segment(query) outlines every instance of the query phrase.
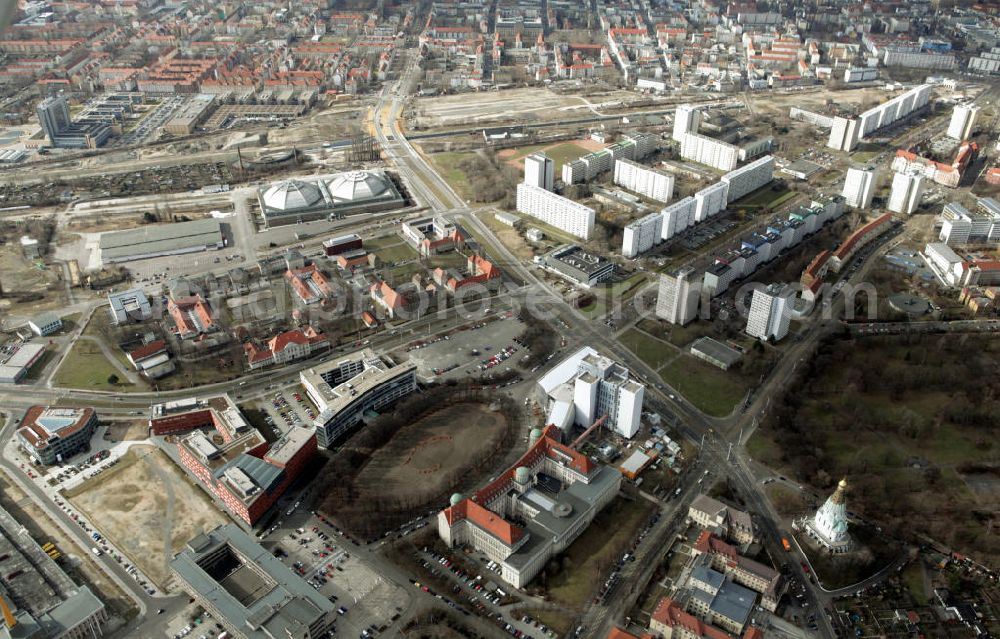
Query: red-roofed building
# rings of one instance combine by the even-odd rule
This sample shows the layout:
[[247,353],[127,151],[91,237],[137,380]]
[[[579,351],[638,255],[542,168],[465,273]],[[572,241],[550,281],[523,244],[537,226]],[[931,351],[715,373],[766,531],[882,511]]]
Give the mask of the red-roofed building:
[[168,351],[166,341],[161,339],[151,342],[126,353],[126,357],[136,370],[149,378],[154,379],[166,376],[173,372],[175,368]]
[[654,635],[650,633],[644,633],[641,635],[635,635],[615,626],[613,626],[606,637],[606,639],[654,639]]
[[823,250],[815,257],[803,271],[800,277],[800,283],[803,287],[803,297],[811,300],[815,300],[823,283],[823,279],[829,269],[829,260],[832,254],[829,250]]
[[842,267],[851,260],[858,250],[892,228],[892,212],[883,215],[867,223],[850,234],[834,252],[829,261],[831,270],[835,273],[839,273]]
[[893,160],[892,167],[894,171],[902,173],[917,171],[925,177],[939,184],[953,188],[959,185],[962,175],[978,154],[978,145],[974,142],[965,141],[961,144],[951,165],[919,156],[914,153],[900,149]]
[[227,396],[210,399],[208,411],[212,419],[208,426],[214,427],[224,442],[220,445],[201,432],[194,432],[182,438],[177,447],[180,464],[209,491],[223,502],[232,516],[247,526],[254,526],[297,479],[315,455],[317,447],[315,433],[308,429],[294,428],[270,446],[259,432],[248,424],[243,416]]
[[334,258],[337,263],[339,268],[346,271],[350,271],[355,268],[369,265],[369,255],[365,249],[357,249],[338,254]]
[[315,263],[301,268],[287,270],[285,274],[286,280],[302,303],[310,305],[332,297],[333,293],[329,283]]
[[482,284],[492,289],[499,287],[501,275],[500,269],[484,258],[478,255],[470,255],[467,259],[467,275],[461,275],[449,270],[438,268],[434,270],[432,275],[435,283],[453,293],[463,287],[475,284]]
[[329,343],[326,337],[318,332],[312,326],[308,326],[304,329],[298,329],[280,333],[268,341],[266,346],[261,346],[252,341],[245,344],[244,348],[247,358],[248,369],[254,370],[277,364],[283,364],[308,357],[313,353],[329,347]]
[[134,349],[126,354],[128,360],[137,370],[141,370],[141,364],[150,359],[167,352],[166,343],[164,339],[153,341],[138,348]]
[[33,406],[27,410],[16,433],[18,444],[28,455],[42,464],[49,465],[59,463],[86,449],[97,425],[97,413],[92,407],[80,408]]
[[169,300],[167,309],[175,325],[175,333],[182,339],[194,338],[202,334],[215,330],[216,326],[208,303],[199,295],[192,296]]
[[407,300],[401,293],[394,289],[385,281],[380,280],[370,287],[370,296],[374,303],[382,309],[389,318],[395,318],[397,314],[404,310],[407,304]]
[[[513,466],[468,498],[458,494],[452,497],[450,506],[438,514],[438,532],[448,546],[468,544],[500,564],[502,579],[519,588],[526,584],[542,569],[549,558],[562,551],[587,527],[597,513],[618,494],[622,475],[611,468],[597,465],[585,455],[559,442],[559,429],[551,424],[542,432],[533,432],[530,447]],[[539,512],[545,510],[552,518],[537,518]]]
[[[706,623],[683,609],[679,604],[669,597],[663,597],[651,617],[649,629],[664,639],[733,639],[737,636],[712,625]],[[742,635],[742,639],[762,639],[763,633],[755,627],[748,626]]]

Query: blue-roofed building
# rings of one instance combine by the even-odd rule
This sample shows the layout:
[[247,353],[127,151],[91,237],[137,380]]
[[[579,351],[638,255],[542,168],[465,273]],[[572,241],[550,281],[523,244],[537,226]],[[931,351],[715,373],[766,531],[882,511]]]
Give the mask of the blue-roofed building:
[[681,600],[685,599],[688,611],[719,627],[735,634],[741,634],[750,621],[752,611],[757,603],[758,593],[734,582],[732,578],[712,568],[710,556],[701,555],[693,561],[686,585],[686,590],[681,593]]

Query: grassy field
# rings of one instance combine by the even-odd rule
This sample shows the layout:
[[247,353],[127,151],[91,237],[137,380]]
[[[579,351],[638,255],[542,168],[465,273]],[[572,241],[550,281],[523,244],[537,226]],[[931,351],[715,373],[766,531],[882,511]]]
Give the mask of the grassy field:
[[655,337],[661,339],[679,347],[685,347],[698,338],[711,333],[712,323],[705,321],[696,321],[686,325],[671,324],[661,320],[652,318],[647,318],[637,322],[637,327]]
[[923,576],[924,569],[920,561],[910,562],[904,570],[901,576],[902,580],[914,601],[921,605],[926,605],[928,601],[928,597],[925,591],[925,586]]
[[466,266],[467,258],[465,254],[457,251],[448,251],[450,252],[436,254],[430,257],[426,260],[427,269],[442,268],[446,269],[451,268],[460,269]]
[[399,285],[410,280],[414,274],[421,273],[426,271],[425,266],[419,262],[415,261],[397,265],[386,271],[387,275],[387,280],[389,280],[391,285]]
[[781,204],[795,196],[796,192],[788,190],[782,186],[775,190],[775,186],[760,189],[733,203],[730,208],[747,210],[754,209],[769,208],[773,210]]
[[429,156],[431,160],[442,176],[455,191],[463,198],[470,199],[472,195],[472,189],[467,175],[459,168],[459,164],[465,159],[474,156],[476,152],[468,151],[466,152],[447,152],[435,153]]
[[661,378],[695,406],[707,414],[718,417],[728,416],[746,394],[748,388],[743,380],[734,372],[724,370],[685,354],[668,366],[659,371]]
[[[93,390],[133,390],[137,387],[127,380],[107,359],[96,344],[89,341],[80,340],[74,346],[57,371],[53,380],[56,386]],[[108,379],[115,374],[119,379],[119,384],[109,384]]]
[[[631,541],[654,510],[654,505],[642,499],[631,501],[620,497],[616,499],[597,515],[589,527],[562,555],[551,560],[540,577],[549,596],[556,601],[581,612],[586,603],[596,591],[602,574],[616,558],[615,554]],[[558,571],[549,572],[554,566]]]
[[377,252],[378,250],[397,245],[404,241],[400,235],[395,234],[391,234],[370,239],[371,240],[364,240],[364,248],[370,252]]
[[400,241],[395,244],[390,245],[377,249],[373,251],[384,263],[389,264],[410,260],[418,257],[417,251],[411,246],[402,241]]
[[646,279],[646,274],[642,272],[637,272],[625,280],[612,284],[610,288],[613,298],[620,298],[627,299],[630,295],[635,293],[641,285],[645,283]]
[[156,389],[161,390],[174,390],[233,380],[243,373],[243,359],[233,361],[231,365],[220,367],[218,359],[210,359],[191,363],[181,362],[175,359],[176,371],[172,374],[155,381]]
[[[498,221],[495,217],[495,211],[491,210],[474,213],[478,219],[489,228],[504,246],[514,255],[520,259],[527,261],[533,257],[534,253],[531,246],[520,235],[517,230]],[[525,224],[533,225],[533,218],[519,216]]]
[[561,175],[562,165],[577,159],[590,152],[575,141],[568,141],[551,145],[545,144],[531,145],[523,147],[518,147],[513,155],[504,155],[503,159],[509,163],[520,164],[526,156],[544,149],[544,153],[554,161],[555,176]]
[[620,336],[619,341],[636,354],[644,362],[656,371],[680,354],[675,348],[636,329],[632,328]]
[[878,145],[866,143],[860,143],[856,148],[855,152],[851,156],[851,160],[855,162],[862,163],[868,162],[877,156],[880,153]]

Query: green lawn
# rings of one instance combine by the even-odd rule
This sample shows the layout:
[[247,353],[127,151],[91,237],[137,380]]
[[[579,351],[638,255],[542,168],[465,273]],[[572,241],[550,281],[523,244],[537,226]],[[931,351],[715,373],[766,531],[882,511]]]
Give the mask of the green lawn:
[[468,258],[463,254],[457,251],[450,251],[445,253],[441,253],[430,257],[424,262],[427,264],[428,269],[441,268],[447,269],[450,268],[455,268],[457,269],[465,267]]
[[611,285],[612,298],[623,298],[629,294],[637,291],[639,286],[646,282],[646,274],[642,272],[637,272],[630,277],[623,281],[615,283]]
[[686,347],[698,338],[711,334],[712,322],[697,320],[686,325],[672,324],[656,319],[648,318],[638,322],[637,327],[653,336],[668,342],[678,347]]
[[400,235],[395,234],[391,234],[370,239],[371,240],[364,240],[364,248],[370,252],[376,252],[380,249],[398,245],[404,241]]
[[[97,345],[87,341],[78,341],[74,346],[57,371],[54,380],[55,385],[63,387],[97,390],[135,390],[135,385],[129,382],[107,359],[102,353]],[[116,375],[119,379],[119,384],[113,385],[108,382],[110,375]]]
[[913,561],[906,567],[901,576],[904,584],[917,605],[923,606],[927,604],[928,600],[924,586],[923,571],[924,569],[920,561]]
[[389,264],[410,260],[418,257],[417,251],[411,246],[403,242],[398,242],[397,244],[388,246],[373,251],[384,263]]
[[56,355],[56,353],[53,349],[47,348],[33,365],[27,371],[25,379],[29,381],[38,381],[41,377],[46,367],[53,359]]
[[782,203],[795,196],[796,192],[783,188],[776,190],[772,186],[760,189],[751,193],[732,204],[730,208],[737,209],[755,209],[768,207],[773,209]]
[[672,359],[678,355],[678,351],[670,345],[652,337],[632,327],[619,337],[619,341],[637,355],[644,362],[655,370],[665,365]]
[[416,261],[398,265],[393,267],[387,271],[387,278],[392,286],[397,286],[410,280],[414,274],[419,273],[426,272],[425,266],[419,262]]
[[686,354],[668,366],[659,371],[661,378],[690,402],[708,415],[723,417],[729,415],[746,394],[748,388],[745,382],[733,372],[720,369]]
[[457,193],[464,198],[469,199],[472,195],[472,189],[467,176],[458,166],[462,160],[474,156],[476,152],[469,151],[465,152],[447,152],[435,153],[429,156],[435,166],[442,176]]
[[245,360],[241,358],[234,361],[229,365],[220,367],[219,362],[216,358],[210,358],[196,363],[184,363],[174,358],[176,371],[172,374],[155,381],[155,385],[158,390],[178,390],[203,385],[233,380],[242,374]]

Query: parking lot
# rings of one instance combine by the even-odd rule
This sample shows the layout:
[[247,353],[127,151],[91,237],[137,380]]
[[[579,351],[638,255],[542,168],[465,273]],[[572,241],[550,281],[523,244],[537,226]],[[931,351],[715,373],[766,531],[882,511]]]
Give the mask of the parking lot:
[[697,250],[719,237],[725,234],[737,226],[737,222],[733,219],[727,217],[712,220],[708,220],[686,230],[680,234],[677,243],[687,250]]
[[406,347],[406,354],[418,367],[418,375],[424,379],[465,379],[469,376],[502,373],[513,367],[527,354],[522,345],[515,341],[524,329],[524,323],[506,311],[500,316],[465,325],[448,335],[426,340],[416,340]]
[[145,142],[158,133],[160,129],[189,98],[182,96],[174,96],[167,98],[151,112],[138,122],[135,128],[130,131],[113,143],[114,146],[126,146]]
[[268,545],[274,555],[337,606],[339,619],[336,623],[337,636],[374,637],[382,633],[399,618],[399,613],[409,604],[405,591],[383,577],[355,555],[354,547],[343,542],[339,531],[321,515],[310,515],[304,524],[294,531],[279,533],[276,539],[267,539],[278,543]]
[[259,405],[266,412],[265,420],[271,429],[274,436],[279,437],[295,426],[310,427],[317,414],[316,408],[301,389],[295,385],[262,400]]
[[433,576],[452,584],[450,592],[438,593],[430,586],[415,580],[410,580],[414,586],[429,595],[440,599],[449,605],[463,612],[475,612],[517,639],[556,639],[557,634],[543,624],[527,616],[513,617],[512,609],[517,606],[516,601],[507,594],[511,589],[500,577],[500,566],[483,555],[459,557],[453,554],[440,554],[430,549],[417,551],[416,560]]

